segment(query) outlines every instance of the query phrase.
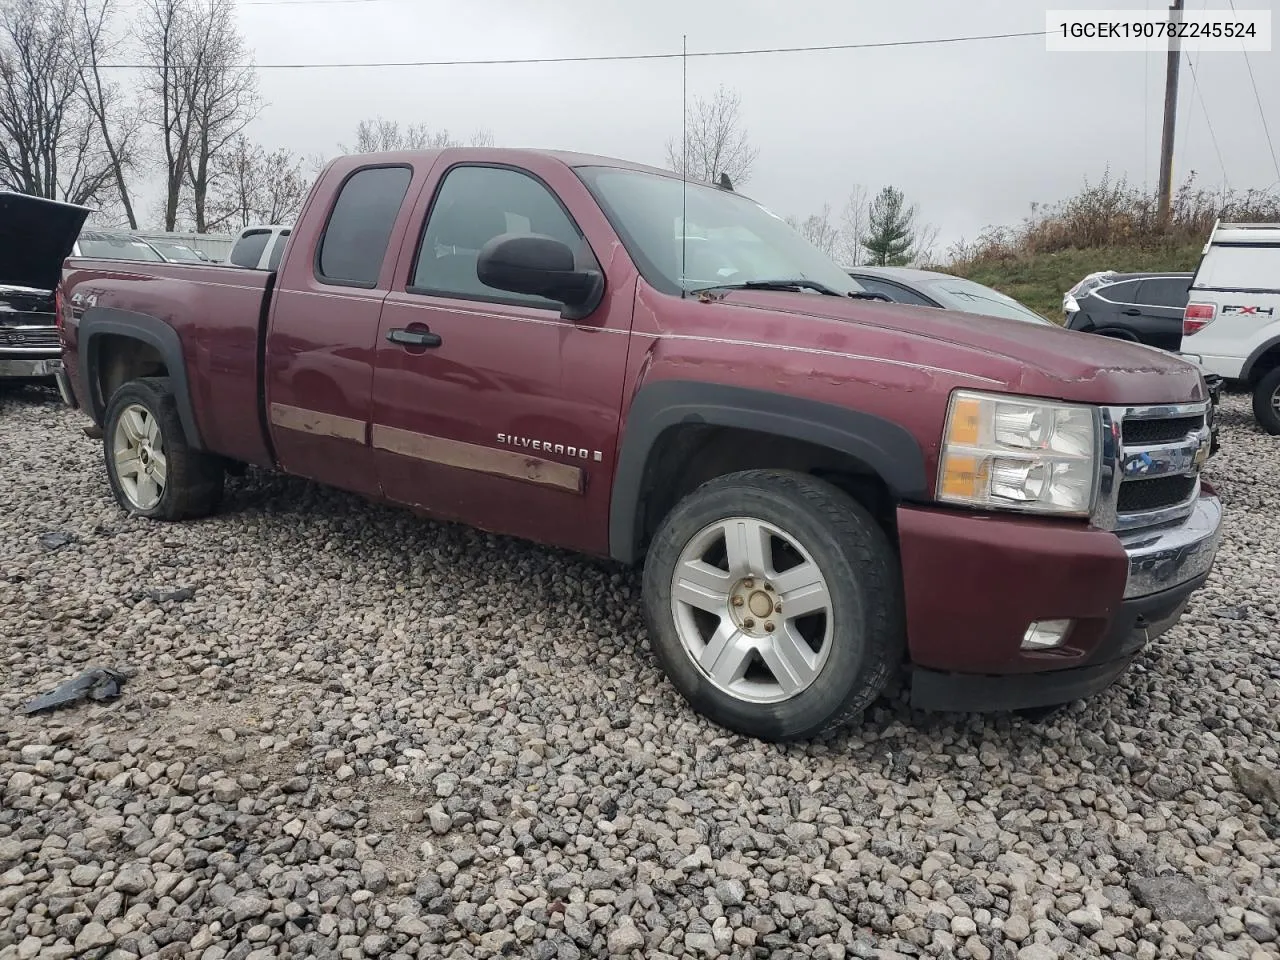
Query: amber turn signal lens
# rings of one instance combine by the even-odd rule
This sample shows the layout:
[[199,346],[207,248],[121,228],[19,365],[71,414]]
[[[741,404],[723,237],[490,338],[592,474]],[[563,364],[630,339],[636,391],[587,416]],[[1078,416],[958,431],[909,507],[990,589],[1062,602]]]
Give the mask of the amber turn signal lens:
[[976,398],[966,397],[957,397],[952,408],[947,437],[948,444],[973,446],[978,444],[981,416],[981,401]]

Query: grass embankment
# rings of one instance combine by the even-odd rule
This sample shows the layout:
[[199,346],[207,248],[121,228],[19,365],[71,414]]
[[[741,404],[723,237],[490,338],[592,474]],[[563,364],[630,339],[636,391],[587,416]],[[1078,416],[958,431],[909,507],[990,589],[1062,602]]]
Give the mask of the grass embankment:
[[1280,193],[1274,190],[1210,191],[1196,188],[1193,173],[1173,195],[1167,222],[1160,223],[1155,195],[1105,175],[1099,183],[1088,184],[1076,195],[1051,206],[1032,205],[1031,214],[1018,226],[989,228],[975,242],[958,244],[950,250],[944,270],[996,288],[1056,322],[1062,322],[1061,296],[1087,274],[1100,270],[1173,272],[1194,270],[1216,219],[1226,222],[1280,222]]
[[1062,322],[1062,295],[1088,273],[1104,270],[1123,272],[1153,271],[1174,272],[1195,270],[1203,246],[1201,242],[1163,246],[1119,245],[1082,249],[1070,249],[1049,253],[1027,254],[956,263],[947,268],[951,272],[1001,291],[1055,322]]

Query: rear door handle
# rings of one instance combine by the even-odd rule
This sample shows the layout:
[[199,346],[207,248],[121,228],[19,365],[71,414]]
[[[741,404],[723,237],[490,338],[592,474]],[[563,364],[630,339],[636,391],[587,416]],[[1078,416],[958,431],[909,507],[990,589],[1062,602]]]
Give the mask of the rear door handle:
[[389,331],[386,338],[390,342],[406,346],[427,347],[438,347],[443,343],[440,335],[433,333],[428,330],[410,330],[403,328],[397,328]]
[[1128,308],[1121,311],[1124,315],[1131,316],[1137,316],[1141,315],[1141,311],[1136,308]]

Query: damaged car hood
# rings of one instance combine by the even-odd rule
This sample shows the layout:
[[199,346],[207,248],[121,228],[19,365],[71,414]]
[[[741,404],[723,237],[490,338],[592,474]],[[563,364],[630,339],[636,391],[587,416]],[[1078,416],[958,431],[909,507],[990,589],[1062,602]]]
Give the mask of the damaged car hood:
[[89,208],[11,192],[0,192],[0,287],[15,287],[46,291],[55,289],[59,281],[63,262],[69,254],[90,212]]

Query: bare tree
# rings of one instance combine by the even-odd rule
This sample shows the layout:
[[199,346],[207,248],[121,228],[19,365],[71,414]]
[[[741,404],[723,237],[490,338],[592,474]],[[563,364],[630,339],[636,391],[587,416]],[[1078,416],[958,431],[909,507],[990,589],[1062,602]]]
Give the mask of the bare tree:
[[847,266],[858,266],[862,264],[864,253],[863,242],[867,233],[869,213],[869,206],[866,189],[863,185],[855,185],[848,195],[841,214],[841,240],[839,254]]
[[138,223],[129,191],[128,176],[134,169],[137,158],[135,150],[141,123],[138,113],[125,102],[116,83],[104,83],[102,76],[102,62],[114,52],[118,45],[108,32],[115,12],[115,0],[103,0],[96,4],[90,0],[78,0],[77,12],[79,16],[84,63],[80,75],[83,99],[97,127],[125,217],[130,228],[137,229]]
[[303,171],[303,159],[285,148],[270,152],[241,135],[215,158],[214,189],[209,198],[207,228],[212,229],[238,228],[255,224],[289,224],[295,220],[307,196],[311,180]]
[[197,40],[193,52],[194,68],[189,77],[188,97],[192,113],[192,147],[186,156],[196,231],[203,232],[207,229],[206,206],[214,170],[212,165],[216,156],[238,136],[260,111],[256,71],[244,65],[248,57],[243,39],[236,28],[234,18],[234,0],[208,0],[208,5],[199,7],[194,23]]
[[829,256],[834,257],[841,240],[841,233],[830,221],[831,210],[829,204],[825,204],[819,213],[810,215],[801,221],[794,217],[786,218],[788,223],[804,237]]
[[97,129],[81,95],[81,72],[84,65],[82,40],[72,0],[8,0],[0,4],[0,186],[30,194],[80,204],[98,204],[112,181],[112,172]]
[[139,35],[149,69],[145,88],[160,113],[150,121],[159,129],[164,154],[166,195],[164,209],[165,229],[174,230],[184,195],[188,196],[196,231],[207,230],[206,206],[214,175],[213,161],[246,127],[260,110],[255,70],[245,64],[249,55],[234,23],[234,0],[145,0]]
[[165,191],[162,210],[163,228],[170,231],[175,229],[185,180],[190,147],[191,113],[185,94],[188,52],[186,38],[188,31],[187,0],[145,0],[138,34],[149,69],[144,82],[144,92],[154,107],[148,122],[157,128],[163,152]]
[[697,96],[685,119],[687,129],[678,137],[669,139],[666,145],[668,167],[682,175],[710,183],[718,182],[721,174],[727,175],[735,187],[748,181],[759,150],[751,145],[740,116],[740,96],[721,86],[709,101]]
[[927,267],[936,264],[936,246],[940,228],[934,224],[921,224],[912,253],[912,265],[919,267]]
[[[464,142],[456,138],[446,129],[433,130],[424,123],[407,124],[402,127],[399,121],[389,120],[380,117],[362,120],[357,127],[354,147],[339,144],[339,149],[343,154],[386,152],[392,151],[438,149],[463,146]],[[494,141],[490,131],[480,129],[473,133],[468,142],[472,146],[492,146]]]

